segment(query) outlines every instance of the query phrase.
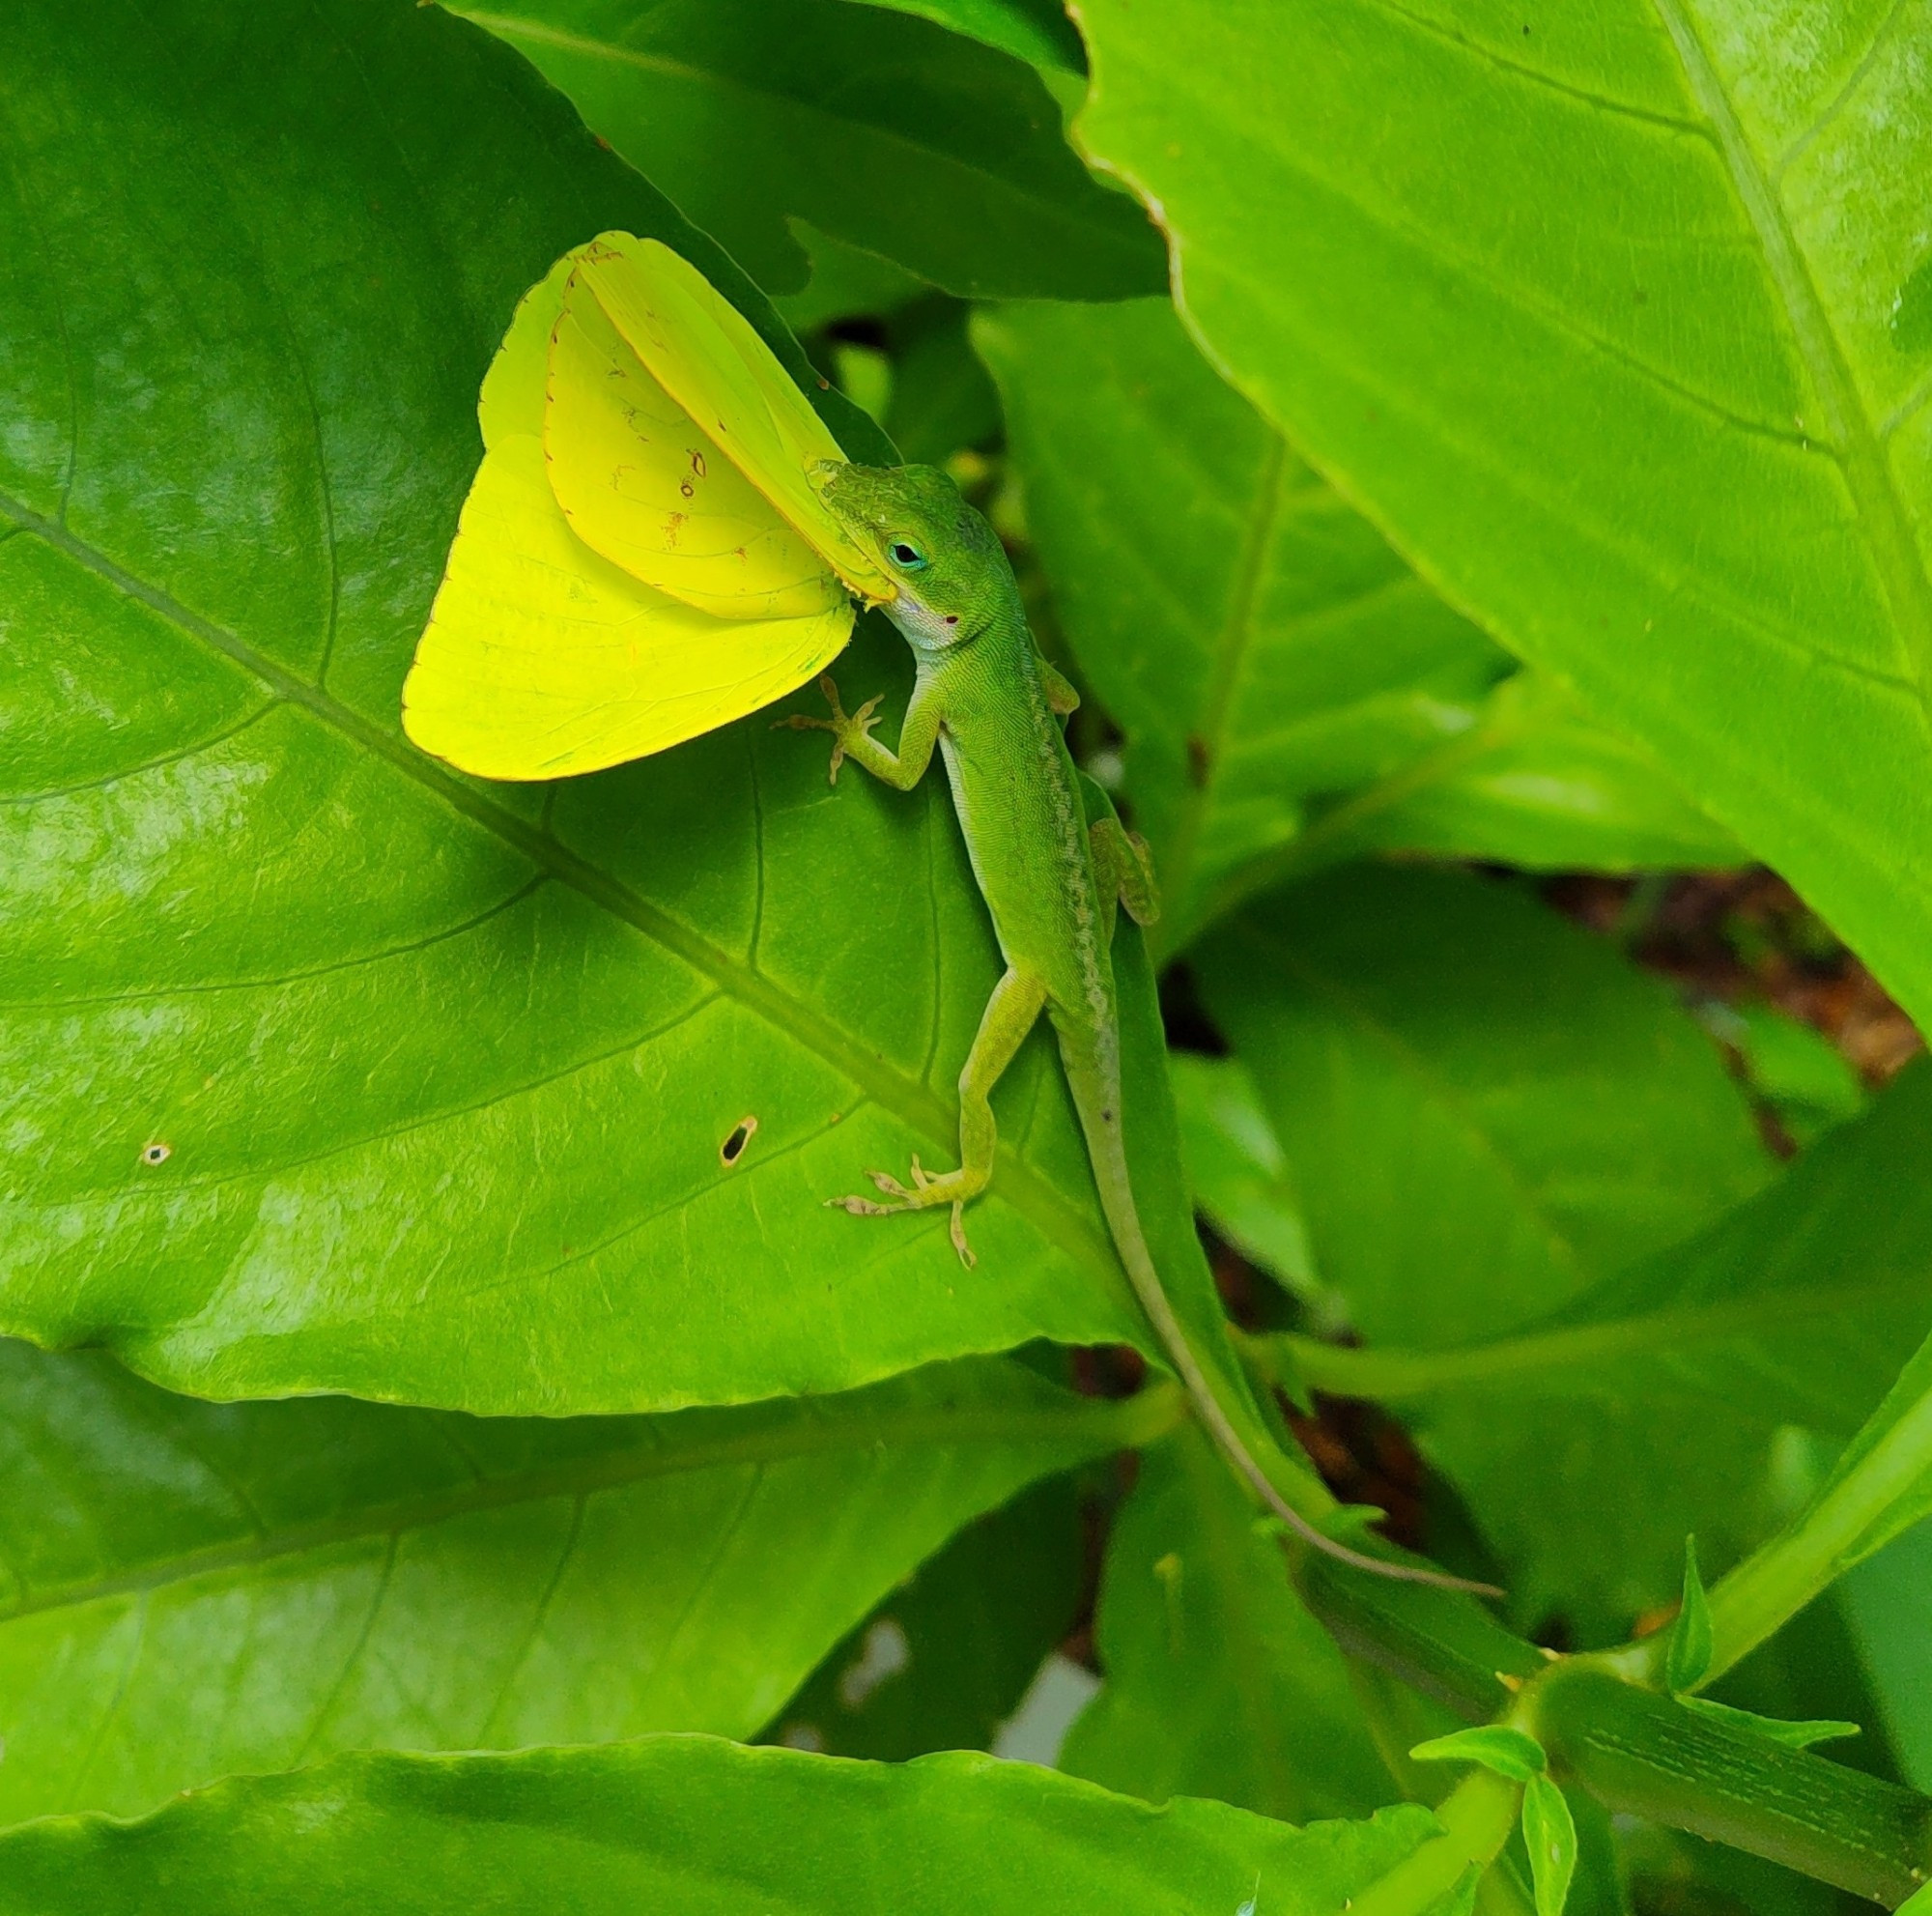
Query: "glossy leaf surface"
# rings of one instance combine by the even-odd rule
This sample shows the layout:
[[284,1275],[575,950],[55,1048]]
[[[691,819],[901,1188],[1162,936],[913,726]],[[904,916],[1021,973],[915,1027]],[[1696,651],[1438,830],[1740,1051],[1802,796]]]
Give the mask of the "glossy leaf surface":
[[898,11],[823,0],[513,0],[464,12],[524,51],[573,100],[587,121],[774,293],[803,287],[807,262],[787,217],[886,257],[959,296],[1113,299],[1158,291],[1164,279],[1158,238],[1134,200],[1094,181],[1065,142],[1060,109],[1038,73],[1017,57]]
[[1161,9],[1099,0],[1081,11],[1095,77],[1081,129],[1087,148],[1160,205],[1189,322],[1242,388],[1382,526],[1430,579],[1517,651],[1572,680],[1594,709],[1648,745],[1709,811],[1801,889],[1918,1016],[1932,1015],[1931,578],[1927,564],[1932,327],[1919,179],[1932,139],[1923,14],[1875,0],[1809,8],[1721,0],[1612,0],[1588,10],[1320,0],[1190,0]]
[[[1049,1338],[1131,1342],[1138,1323],[1103,1234],[1055,1059],[1042,1032],[1000,1092],[1009,1161],[972,1221],[980,1269],[962,1273],[939,1216],[861,1222],[822,1207],[871,1168],[952,1152],[951,1089],[999,964],[940,781],[907,799],[853,776],[829,788],[823,744],[752,721],[648,762],[550,788],[488,786],[455,778],[399,737],[398,693],[474,462],[476,385],[520,293],[588,228],[668,233],[757,310],[733,270],[587,136],[510,50],[440,12],[337,0],[299,41],[256,14],[216,35],[189,5],[128,14],[120,34],[49,5],[21,14],[1,86],[15,126],[5,256],[43,264],[0,281],[0,334],[28,356],[0,386],[0,582],[10,729],[0,870],[0,1083],[16,1164],[0,1228],[0,1328],[43,1342],[104,1341],[157,1380],[213,1396],[326,1388],[499,1413],[652,1410],[849,1387],[931,1359]],[[1159,1156],[1166,1099],[1151,987],[1128,934],[1117,946],[1130,1017],[1128,1132]],[[1208,1288],[1177,1174],[1152,1164],[1144,1190],[1151,1238],[1175,1288]],[[895,636],[873,634],[842,662],[849,693],[903,701],[909,660]]]
[[1159,1812],[1040,1768],[956,1754],[888,1767],[690,1737],[655,1737],[601,1749],[436,1759],[362,1755],[285,1777],[232,1782],[189,1797],[133,1826],[97,1818],[48,1821],[0,1835],[0,1910],[35,1916],[174,1916],[378,1908],[402,1916],[563,1906],[589,1916],[646,1909],[683,1916],[766,1916],[775,1907],[826,1916],[918,1907],[936,1916],[997,1916],[1050,1907],[1079,1916],[1169,1916],[1178,1907],[1231,1911],[1259,1885],[1279,1916],[1332,1916],[1431,1834],[1429,1813],[1407,1806],[1366,1824],[1326,1824],[1301,1831],[1215,1803],[1183,1800]]
[[1154,849],[1167,900],[1160,945],[1177,950],[1204,923],[1288,873],[1375,847],[1414,848],[1559,867],[1724,863],[1736,854],[1643,755],[1605,733],[1555,694],[1498,687],[1510,661],[1424,585],[1350,504],[1307,468],[1274,428],[1208,367],[1165,300],[1106,307],[1006,305],[979,320],[975,335],[1000,381],[1029,517],[1061,621],[1090,681],[1125,734],[1125,790]]
[[1179,1051],[1170,1059],[1183,1155],[1196,1208],[1221,1238],[1296,1295],[1312,1302],[1320,1299],[1321,1287],[1293,1172],[1241,1061]]
[[846,1396],[625,1419],[480,1419],[323,1399],[216,1407],[166,1395],[98,1358],[55,1358],[0,1344],[0,1463],[11,1490],[0,1527],[6,1584],[0,1587],[0,1822],[82,1808],[135,1814],[219,1774],[285,1769],[352,1747],[444,1749],[598,1741],[662,1729],[751,1735],[851,1624],[955,1530],[1037,1476],[1104,1451],[1163,1412],[1077,1399],[1003,1359],[938,1367]]

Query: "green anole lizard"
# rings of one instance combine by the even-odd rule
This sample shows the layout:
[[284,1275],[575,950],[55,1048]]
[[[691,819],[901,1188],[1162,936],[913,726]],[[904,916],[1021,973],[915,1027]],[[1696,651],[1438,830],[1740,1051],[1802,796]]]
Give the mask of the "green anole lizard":
[[1217,1387],[1192,1347],[1165,1291],[1140,1224],[1123,1139],[1121,1037],[1111,951],[1119,906],[1146,926],[1158,909],[1147,845],[1108,814],[1090,824],[1060,720],[1078,704],[1076,692],[1038,652],[1026,619],[1017,583],[996,534],[946,475],[931,468],[876,469],[825,462],[812,476],[826,506],[897,588],[884,609],[913,649],[917,677],[895,752],[871,736],[878,698],[848,716],[829,676],[820,680],[832,716],[794,715],[779,724],[833,732],[832,780],[847,758],[894,788],[911,790],[940,749],[976,878],[1008,967],[986,1007],[960,1078],[959,1169],[933,1176],[912,1159],[909,1186],[883,1172],[868,1173],[884,1200],[852,1195],[828,1201],[859,1216],[951,1206],[952,1244],[971,1265],[962,1208],[986,1187],[995,1166],[996,1126],[989,1094],[1043,1012],[1053,1024],[1108,1227],[1131,1284],[1207,1430],[1264,1506],[1314,1548],[1383,1577],[1488,1590],[1436,1573],[1366,1556],[1330,1538],[1290,1503],[1254,1453],[1268,1441],[1234,1392]]

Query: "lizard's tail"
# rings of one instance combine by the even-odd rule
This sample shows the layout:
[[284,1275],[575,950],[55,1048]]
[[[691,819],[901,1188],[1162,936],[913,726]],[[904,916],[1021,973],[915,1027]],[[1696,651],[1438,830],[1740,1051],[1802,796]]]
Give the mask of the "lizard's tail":
[[1119,1116],[1122,1101],[1116,1091],[1102,1100],[1078,1099],[1094,1176],[1110,1231],[1134,1291],[1161,1341],[1207,1432],[1269,1511],[1313,1549],[1358,1569],[1384,1578],[1493,1596],[1506,1594],[1496,1587],[1366,1555],[1328,1536],[1290,1504],[1255,1456],[1214,1383],[1197,1356],[1168,1298],[1144,1235],[1132,1190]]

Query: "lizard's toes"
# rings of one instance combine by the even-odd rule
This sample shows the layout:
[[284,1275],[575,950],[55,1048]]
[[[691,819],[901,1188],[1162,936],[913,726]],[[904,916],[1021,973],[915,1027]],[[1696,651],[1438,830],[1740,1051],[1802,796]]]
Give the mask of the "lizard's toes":
[[883,1205],[860,1195],[847,1195],[824,1200],[825,1207],[839,1209],[854,1216],[879,1216],[888,1215],[898,1207]]
[[963,1224],[963,1204],[955,1202],[952,1208],[950,1234],[952,1244],[963,1266],[969,1269],[976,1268],[977,1259],[968,1243]]
[[[867,1171],[867,1175],[880,1191],[890,1196],[902,1200],[909,1200],[916,1194],[889,1174],[878,1171]],[[923,1185],[923,1181],[915,1164],[914,1174],[917,1181]]]

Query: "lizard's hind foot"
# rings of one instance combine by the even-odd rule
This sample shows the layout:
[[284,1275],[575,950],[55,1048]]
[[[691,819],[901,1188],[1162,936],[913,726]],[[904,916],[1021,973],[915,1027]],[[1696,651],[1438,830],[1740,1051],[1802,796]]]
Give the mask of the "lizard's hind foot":
[[885,1172],[873,1170],[866,1174],[890,1203],[855,1194],[826,1199],[827,1208],[837,1208],[858,1216],[880,1216],[951,1205],[950,1239],[962,1263],[972,1269],[978,1262],[966,1239],[963,1218],[964,1204],[982,1190],[987,1181],[985,1174],[965,1168],[938,1175],[926,1173],[916,1155],[910,1162],[910,1187]]

